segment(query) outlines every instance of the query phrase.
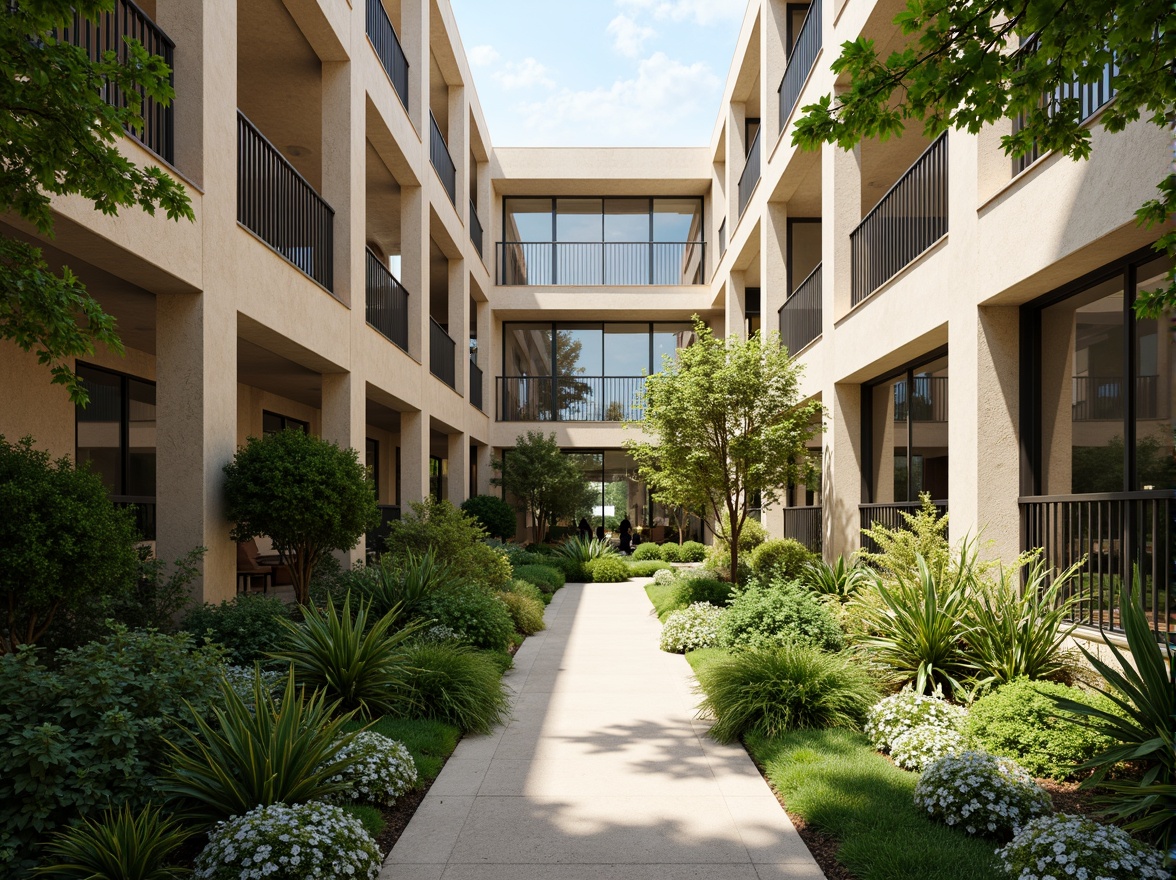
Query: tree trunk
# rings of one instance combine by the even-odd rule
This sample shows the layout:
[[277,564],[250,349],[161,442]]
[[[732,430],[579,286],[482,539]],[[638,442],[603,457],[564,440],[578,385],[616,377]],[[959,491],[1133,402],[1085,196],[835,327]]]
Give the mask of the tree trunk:
[[741,530],[741,526],[737,524],[734,516],[731,516],[729,530],[730,564],[730,581],[734,584],[738,585],[738,541]]

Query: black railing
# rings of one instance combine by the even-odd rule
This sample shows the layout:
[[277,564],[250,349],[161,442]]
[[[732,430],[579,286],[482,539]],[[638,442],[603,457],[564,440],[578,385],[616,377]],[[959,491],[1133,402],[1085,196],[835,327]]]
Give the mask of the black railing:
[[469,402],[478,409],[484,411],[483,402],[483,372],[479,366],[471,359],[469,363]]
[[430,369],[433,374],[451,387],[455,387],[456,379],[456,343],[440,323],[430,317]]
[[294,265],[328,290],[333,290],[333,210],[284,156],[238,110],[238,170],[237,219]]
[[456,206],[456,169],[445,140],[434,116],[430,113],[431,130],[430,149],[430,159],[452,203]]
[[909,395],[905,381],[894,386],[895,405],[894,410],[894,422],[906,421],[909,413],[911,420],[917,422],[948,422],[948,399],[949,380],[947,376],[914,376],[914,388]]
[[[896,530],[905,530],[909,527],[905,515],[913,515],[923,507],[920,501],[912,502],[899,502],[864,504],[859,506],[860,528],[865,529],[877,525]],[[863,532],[861,536],[861,549],[874,553],[882,552],[880,546]],[[948,511],[948,500],[937,500],[932,502],[936,509],[938,516],[943,517]]]
[[643,417],[638,397],[644,386],[646,377],[559,376],[527,377],[507,376],[498,378],[498,421],[637,421]]
[[948,143],[945,135],[941,135],[925,151],[866,216],[851,234],[852,268],[852,304],[857,305],[948,232]]
[[[61,32],[61,41],[84,49],[90,61],[99,61],[108,50],[115,52],[120,62],[125,64],[130,60],[126,38],[138,41],[149,54],[162,58],[173,72],[174,43],[132,0],[115,0],[113,10],[99,15],[95,21],[90,21],[75,12],[72,25]],[[141,105],[143,131],[127,130],[129,134],[169,164],[174,162],[174,105],[164,106],[136,91],[129,95],[108,82],[103,86],[103,99],[115,108]],[[169,75],[169,82],[174,82],[174,75]]]
[[822,46],[821,0],[815,0],[810,5],[799,34],[788,58],[785,72],[778,90],[779,100],[780,131],[783,131],[800,97],[801,92]]
[[470,237],[480,257],[484,257],[483,249],[484,245],[484,232],[475,204],[471,198],[469,210],[469,223]]
[[822,264],[819,264],[788,298],[778,312],[781,342],[790,353],[796,353],[822,334]]
[[[1072,422],[1109,420],[1120,421],[1125,417],[1125,380],[1119,376],[1072,376],[1073,387]],[[1159,376],[1136,376],[1135,381],[1135,418],[1140,419],[1153,419],[1166,417],[1160,393]]]
[[384,543],[391,530],[391,523],[401,519],[401,509],[399,505],[377,504],[380,515],[380,524],[374,529],[366,533],[365,538],[366,555],[370,558],[375,558],[384,552]]
[[[1080,125],[1092,117],[1118,93],[1114,81],[1118,73],[1117,63],[1113,60],[1104,65],[1097,80],[1089,83],[1081,83],[1076,80],[1058,87],[1055,91],[1043,94],[1039,102],[1050,118],[1061,112],[1062,101],[1077,102],[1077,118]],[[1035,140],[1030,151],[1024,155],[1013,158],[1013,176],[1022,172],[1042,155],[1039,145]],[[1018,49],[1018,55],[1035,54],[1040,46],[1036,34]],[[1019,132],[1025,127],[1026,117],[1022,112],[1013,121],[1013,133]]]
[[1068,595],[1078,595],[1071,618],[1078,623],[1109,630],[1121,630],[1121,587],[1133,584],[1133,573],[1138,570],[1146,613],[1162,641],[1172,641],[1174,633],[1173,593],[1176,527],[1176,492],[1167,490],[1079,495],[1035,496],[1020,498],[1023,549],[1042,548],[1045,561],[1057,571],[1084,560],[1079,576],[1066,587]]
[[403,350],[408,353],[408,292],[378,256],[368,248],[366,254],[366,322]]
[[116,508],[128,508],[132,511],[136,529],[142,541],[156,541],[157,534],[156,511],[157,511],[156,500],[155,496],[142,496],[114,495],[109,497]]
[[784,537],[796,540],[803,544],[815,553],[820,553],[822,549],[822,508],[818,506],[786,508],[783,510],[784,520],[783,531]]
[[366,32],[370,42],[391,82],[403,106],[407,111],[409,104],[408,86],[409,64],[394,29],[381,0],[367,0],[366,13]]
[[744,169],[739,179],[738,184],[739,215],[742,215],[759,180],[761,175],[761,160],[760,155],[761,129],[757,129],[756,133],[748,150]]
[[704,242],[499,242],[499,283],[503,285],[536,286],[581,285],[587,286],[692,285],[703,283]]
[[724,255],[727,248],[727,242],[726,225],[727,221],[725,217],[724,219],[720,224],[718,231],[719,254],[720,258]]

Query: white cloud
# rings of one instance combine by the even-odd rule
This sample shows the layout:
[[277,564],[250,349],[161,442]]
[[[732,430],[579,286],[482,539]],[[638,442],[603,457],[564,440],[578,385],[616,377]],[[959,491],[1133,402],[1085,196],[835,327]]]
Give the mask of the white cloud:
[[683,144],[681,133],[689,129],[699,114],[710,115],[715,94],[721,85],[719,79],[705,63],[684,64],[658,52],[639,63],[635,78],[615,81],[611,87],[577,91],[566,88],[542,101],[524,103],[518,106],[526,128],[544,143],[567,145],[656,145]]
[[614,39],[613,48],[622,55],[633,58],[638,57],[646,40],[656,35],[656,31],[652,28],[640,25],[626,15],[622,14],[615,17],[607,26],[607,33]]
[[548,69],[533,57],[527,57],[518,62],[510,61],[505,64],[502,69],[494,72],[493,76],[501,84],[504,89],[510,90],[542,86],[546,88],[551,88],[555,86],[555,82],[550,78]]
[[468,50],[467,57],[471,65],[476,66],[487,66],[499,60],[500,56],[498,52],[490,45],[477,45]]
[[689,20],[701,26],[706,26],[722,20],[735,19],[742,19],[748,4],[746,0],[616,0],[620,7],[634,11],[652,14],[655,19],[679,22]]

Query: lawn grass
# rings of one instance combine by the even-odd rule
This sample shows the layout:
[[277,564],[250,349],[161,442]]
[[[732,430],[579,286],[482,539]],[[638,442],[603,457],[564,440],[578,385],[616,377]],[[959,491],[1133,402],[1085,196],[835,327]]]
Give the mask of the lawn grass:
[[676,584],[661,585],[656,583],[651,583],[644,586],[647,595],[653,605],[659,620],[663,621],[673,611],[683,607],[677,600],[678,588]]
[[674,567],[669,563],[658,560],[639,560],[625,559],[624,561],[629,568],[631,577],[652,577],[657,571],[671,569]]
[[[398,718],[384,716],[367,729],[403,743],[412,755],[422,782],[431,781],[439,774],[445,760],[454,750],[461,736],[457,728],[439,721]],[[347,725],[347,730],[357,730],[365,727],[361,722],[353,721]]]
[[[970,836],[928,819],[913,804],[913,792],[918,775],[900,769],[875,751],[861,733],[844,730],[795,731],[771,738],[750,733],[744,744],[793,815],[842,842],[836,858],[861,880],[1008,880],[994,853],[998,843]],[[696,672],[726,654],[722,649],[705,649],[685,655]]]
[[373,839],[378,838],[386,826],[386,822],[382,813],[378,807],[362,804],[349,803],[340,805],[342,810],[346,813],[360,821],[364,828]]

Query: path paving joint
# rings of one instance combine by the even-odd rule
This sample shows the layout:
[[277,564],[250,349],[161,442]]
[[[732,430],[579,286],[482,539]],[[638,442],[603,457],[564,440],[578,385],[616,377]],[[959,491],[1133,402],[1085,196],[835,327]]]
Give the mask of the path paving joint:
[[526,640],[505,680],[512,695],[512,719],[489,735],[463,738],[387,859],[380,880],[713,880],[823,880],[824,876],[743,747],[717,744],[706,735],[710,722],[696,720],[692,672],[683,657],[658,650],[659,624],[641,585],[632,583],[569,585],[557,593],[546,612],[547,630]]

